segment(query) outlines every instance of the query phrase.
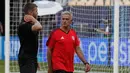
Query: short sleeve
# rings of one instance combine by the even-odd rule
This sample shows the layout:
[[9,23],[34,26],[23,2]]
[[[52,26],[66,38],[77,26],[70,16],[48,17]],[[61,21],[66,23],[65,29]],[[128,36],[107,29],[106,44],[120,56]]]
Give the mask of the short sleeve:
[[54,32],[52,32],[49,37],[47,41],[46,46],[50,47],[48,48],[53,48],[55,44],[55,37]]
[[74,32],[76,31],[72,29],[73,33],[75,37],[75,47],[80,46],[80,41],[78,37],[76,32]]
[[75,45],[78,46],[80,45],[80,41],[76,33],[76,38]]

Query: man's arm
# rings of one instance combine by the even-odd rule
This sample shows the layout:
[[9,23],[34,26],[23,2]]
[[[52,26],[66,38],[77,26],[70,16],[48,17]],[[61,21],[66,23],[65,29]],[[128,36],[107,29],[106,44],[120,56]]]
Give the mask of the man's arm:
[[52,73],[52,49],[48,47],[47,50],[47,54],[48,66],[48,73]]
[[80,59],[84,64],[87,63],[88,63],[85,59],[81,49],[78,45],[76,48],[76,53]]
[[78,45],[76,48],[76,53],[80,59],[84,64],[85,66],[85,70],[86,72],[90,71],[90,66],[88,62],[86,61],[81,49]]
[[100,29],[93,29],[96,30],[98,32],[102,33],[107,35],[110,34],[110,33]]
[[30,22],[31,21],[34,25],[32,27],[32,31],[38,31],[42,29],[42,26],[37,19],[36,20],[33,16],[29,15],[25,15],[24,18],[24,19],[26,22]]
[[33,27],[32,25],[32,30],[34,31],[38,31],[42,30],[42,26],[39,22],[39,21],[36,20],[34,23]]

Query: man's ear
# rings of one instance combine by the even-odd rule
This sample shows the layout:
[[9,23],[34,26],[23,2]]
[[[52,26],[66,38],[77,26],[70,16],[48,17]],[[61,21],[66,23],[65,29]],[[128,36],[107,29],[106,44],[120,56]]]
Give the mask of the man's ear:
[[27,14],[32,15],[33,14],[33,10],[31,10],[27,12],[29,13]]

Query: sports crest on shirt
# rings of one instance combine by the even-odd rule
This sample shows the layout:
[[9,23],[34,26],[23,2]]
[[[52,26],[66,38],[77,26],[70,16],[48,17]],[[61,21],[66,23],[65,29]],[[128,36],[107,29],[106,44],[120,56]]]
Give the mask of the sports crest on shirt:
[[72,40],[75,40],[75,38],[76,37],[72,36]]

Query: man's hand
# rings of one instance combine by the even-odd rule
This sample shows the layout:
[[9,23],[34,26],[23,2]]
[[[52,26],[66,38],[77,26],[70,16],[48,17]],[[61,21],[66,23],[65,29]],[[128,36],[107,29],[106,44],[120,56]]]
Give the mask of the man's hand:
[[86,64],[85,67],[85,72],[89,72],[91,68],[89,64]]
[[107,35],[111,34],[109,32],[105,32],[106,36]]
[[27,22],[31,22],[35,23],[37,21],[33,16],[29,15],[25,15],[24,17],[24,21]]

